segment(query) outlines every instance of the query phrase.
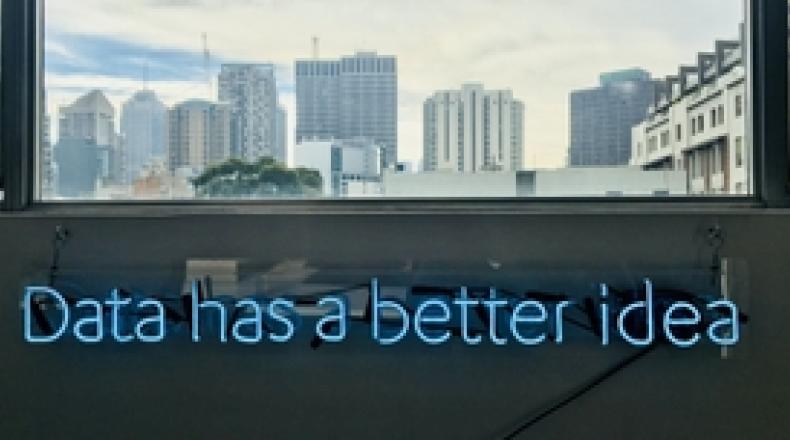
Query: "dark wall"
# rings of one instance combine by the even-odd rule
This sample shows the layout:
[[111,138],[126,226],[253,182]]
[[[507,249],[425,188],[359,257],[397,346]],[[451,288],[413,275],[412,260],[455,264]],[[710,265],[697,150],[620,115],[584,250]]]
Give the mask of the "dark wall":
[[284,261],[304,261],[313,278],[358,283],[379,275],[384,283],[416,283],[444,277],[463,283],[514,283],[566,272],[593,283],[611,278],[634,283],[650,272],[703,271],[711,264],[705,237],[706,228],[718,222],[726,233],[723,255],[744,260],[748,269],[748,292],[738,292],[751,317],[743,343],[726,362],[709,346],[685,352],[663,346],[531,429],[523,438],[786,438],[790,406],[789,293],[790,216],[777,214],[711,216],[662,215],[508,216],[224,216],[81,219],[0,217],[0,437],[5,438],[364,438],[433,438],[482,439],[502,437],[511,428],[633,352],[625,347],[602,348],[592,340],[576,339],[561,347],[468,348],[455,343],[435,349],[409,342],[390,348],[373,346],[364,328],[351,328],[349,342],[312,351],[306,338],[285,346],[242,347],[170,342],[154,346],[78,346],[71,342],[42,347],[23,343],[20,304],[24,284],[46,280],[54,228],[61,223],[72,232],[62,256],[63,274],[89,274],[97,280],[145,278],[153,289],[179,289],[186,258],[240,258],[247,267],[264,270]]

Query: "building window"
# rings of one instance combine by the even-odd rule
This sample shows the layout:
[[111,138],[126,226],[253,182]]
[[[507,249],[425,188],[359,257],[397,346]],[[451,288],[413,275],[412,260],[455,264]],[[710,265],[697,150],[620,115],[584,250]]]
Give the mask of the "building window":
[[717,112],[715,108],[711,110],[711,127],[714,128],[716,127],[717,123]]
[[668,147],[670,142],[670,135],[669,131],[665,131],[661,133],[661,139],[660,137],[661,147],[662,149]]
[[682,139],[682,126],[681,124],[677,124],[676,127],[676,141],[680,142]]
[[736,95],[735,100],[735,116],[739,118],[743,115],[743,99],[742,95]]
[[718,121],[720,125],[723,124],[724,124],[725,117],[724,106],[723,104],[720,104],[718,108]]
[[712,152],[713,153],[711,158],[713,162],[712,167],[712,174],[718,174],[723,170],[722,163],[722,149],[720,145],[714,145]]
[[743,138],[739,136],[735,138],[735,164],[736,168],[743,168],[743,158],[744,160],[743,153],[744,153],[743,148]]
[[656,136],[653,136],[648,139],[648,145],[647,150],[648,154],[651,153],[655,152],[658,148],[658,140]]

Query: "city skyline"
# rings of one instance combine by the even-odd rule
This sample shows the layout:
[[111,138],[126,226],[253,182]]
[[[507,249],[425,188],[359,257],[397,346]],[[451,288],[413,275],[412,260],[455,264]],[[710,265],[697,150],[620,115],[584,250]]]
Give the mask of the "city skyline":
[[[602,11],[578,0],[521,2],[502,0],[493,8],[471,2],[434,2],[421,6],[426,14],[409,13],[409,5],[380,4],[372,12],[363,7],[367,2],[356,0],[344,4],[333,23],[322,23],[320,11],[329,7],[307,0],[299,2],[177,2],[155,1],[140,5],[127,2],[83,0],[89,16],[74,13],[73,2],[52,0],[48,2],[47,81],[50,114],[88,89],[102,88],[116,107],[142,85],[143,72],[148,64],[148,87],[156,91],[168,106],[192,97],[213,98],[203,80],[200,35],[207,30],[215,66],[231,61],[274,62],[289,118],[289,144],[292,148],[295,123],[292,64],[296,58],[309,58],[311,35],[321,36],[321,58],[336,58],[363,48],[399,56],[399,141],[401,158],[417,164],[422,154],[422,103],[432,92],[470,81],[484,82],[489,88],[510,88],[527,105],[527,166],[563,166],[568,145],[567,94],[573,89],[593,86],[599,72],[639,66],[659,77],[671,73],[681,62],[692,62],[697,51],[716,39],[733,37],[742,14],[740,1],[701,0],[654,4],[610,0]],[[277,22],[292,23],[299,18],[298,26],[246,26],[263,9]],[[112,66],[101,64],[100,54],[116,53]],[[715,8],[715,19],[700,21],[698,16]],[[393,19],[377,33],[372,31],[387,15]],[[480,31],[460,34],[454,31],[466,27]],[[337,23],[356,23],[355,28],[346,30]],[[574,15],[562,13],[570,7],[576,9]],[[355,5],[366,14],[354,13]],[[170,64],[183,64],[180,70]],[[178,16],[178,26],[171,25]],[[169,25],[151,26],[161,22]]]

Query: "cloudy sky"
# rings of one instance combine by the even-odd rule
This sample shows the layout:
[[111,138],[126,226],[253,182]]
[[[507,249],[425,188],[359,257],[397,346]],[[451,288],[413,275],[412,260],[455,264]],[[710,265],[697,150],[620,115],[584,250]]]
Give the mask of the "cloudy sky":
[[49,113],[55,118],[59,108],[93,87],[103,89],[117,107],[141,86],[146,65],[150,85],[168,105],[192,97],[210,97],[212,88],[207,84],[202,53],[202,34],[207,32],[214,76],[223,61],[268,62],[276,63],[282,103],[289,109],[292,130],[294,120],[292,60],[311,56],[311,37],[320,36],[322,57],[339,57],[362,49],[399,57],[400,156],[416,163],[421,155],[421,110],[423,100],[435,90],[457,88],[464,82],[483,82],[487,88],[510,88],[527,105],[526,136],[528,166],[555,167],[564,164],[568,142],[568,95],[571,90],[595,86],[600,72],[641,66],[659,77],[674,72],[680,63],[693,63],[697,51],[712,49],[714,40],[736,38],[743,13],[742,0],[137,0],[46,0],[46,81]]

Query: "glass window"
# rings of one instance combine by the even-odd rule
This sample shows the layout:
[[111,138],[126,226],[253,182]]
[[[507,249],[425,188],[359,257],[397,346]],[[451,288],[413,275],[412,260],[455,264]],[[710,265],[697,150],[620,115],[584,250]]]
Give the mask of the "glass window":
[[742,95],[736,95],[735,100],[735,116],[739,118],[743,116],[743,99]]
[[739,136],[735,138],[735,165],[738,169],[743,167],[743,138]]
[[[38,157],[42,200],[100,200],[442,198],[497,198],[690,195],[686,159],[691,151],[712,149],[713,142],[702,134],[711,102],[734,102],[738,117],[745,111],[743,0],[720,0],[712,13],[709,0],[528,2],[505,0],[492,5],[474,0],[347,0],[343,8],[317,1],[222,0],[141,2],[124,0],[45,0],[45,103]],[[723,106],[710,109],[711,123],[729,137],[746,134],[747,117],[725,122]],[[697,62],[723,66],[702,79]],[[524,173],[537,175],[532,188],[521,187]],[[728,175],[726,193],[735,193],[736,181]],[[690,136],[682,136],[682,127],[690,117]],[[678,146],[669,149],[674,126]],[[698,57],[699,53],[715,54],[716,60]]]

